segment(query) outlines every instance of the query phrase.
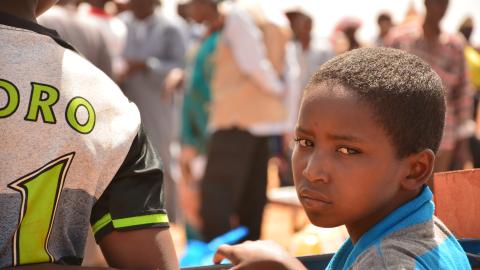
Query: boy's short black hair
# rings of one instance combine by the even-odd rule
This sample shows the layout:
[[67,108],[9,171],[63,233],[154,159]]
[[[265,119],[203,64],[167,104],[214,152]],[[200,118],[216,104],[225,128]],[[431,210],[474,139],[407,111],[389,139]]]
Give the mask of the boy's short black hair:
[[373,109],[376,119],[390,137],[397,152],[397,157],[402,158],[425,149],[430,149],[435,152],[437,151],[442,137],[445,117],[445,104],[444,89],[440,78],[427,63],[418,57],[397,49],[381,48],[362,48],[347,52],[334,58],[322,65],[307,85],[306,91],[311,91],[316,85],[323,84],[333,88],[337,85],[343,86],[348,91],[354,92],[360,99]]

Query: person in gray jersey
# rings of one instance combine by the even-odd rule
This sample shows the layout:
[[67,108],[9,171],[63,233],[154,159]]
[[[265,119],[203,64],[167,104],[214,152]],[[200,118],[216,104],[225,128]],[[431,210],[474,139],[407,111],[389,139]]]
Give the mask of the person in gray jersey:
[[122,93],[118,86],[102,72],[76,53],[70,45],[58,37],[57,33],[36,23],[36,17],[56,2],[44,0],[0,1],[0,4],[0,116],[0,269],[79,269],[84,255],[85,242],[90,225],[110,267],[137,269],[178,269],[177,261],[163,199],[163,175],[160,159],[143,131],[139,111]]

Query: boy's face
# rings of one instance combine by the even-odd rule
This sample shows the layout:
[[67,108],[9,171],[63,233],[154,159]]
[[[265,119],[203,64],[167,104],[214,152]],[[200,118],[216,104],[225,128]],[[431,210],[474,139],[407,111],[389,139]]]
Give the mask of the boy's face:
[[380,220],[399,205],[400,181],[405,173],[405,161],[398,159],[393,145],[385,132],[373,118],[374,112],[350,92],[339,86],[335,87],[334,91],[325,85],[318,85],[313,89],[308,90],[301,107],[295,135],[296,142],[292,158],[292,164],[295,184],[298,196],[309,218],[313,224],[323,227],[332,227],[345,224],[352,235],[352,230],[363,233]]

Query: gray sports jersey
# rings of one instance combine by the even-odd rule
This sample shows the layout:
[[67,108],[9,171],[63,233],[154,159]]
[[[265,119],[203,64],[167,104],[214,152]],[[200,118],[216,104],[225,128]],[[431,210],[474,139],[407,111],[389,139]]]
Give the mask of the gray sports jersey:
[[160,226],[169,226],[162,200],[162,175],[160,163],[140,128],[140,115],[135,105],[129,102],[114,83],[104,74],[87,61],[71,50],[49,30],[31,22],[25,21],[4,13],[0,13],[0,150],[0,268],[15,265],[46,262],[81,264],[87,232],[91,221],[97,240],[113,230]]

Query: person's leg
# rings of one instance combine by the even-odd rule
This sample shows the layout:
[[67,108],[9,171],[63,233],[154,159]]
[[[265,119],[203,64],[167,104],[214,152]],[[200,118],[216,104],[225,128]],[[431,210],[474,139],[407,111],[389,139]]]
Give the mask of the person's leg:
[[284,136],[280,135],[275,135],[268,137],[269,155],[269,159],[273,159],[277,166],[279,181],[280,186],[289,186],[293,185],[293,178],[291,170],[291,165],[290,161],[291,157],[290,151],[291,152],[285,144],[289,142],[284,142]]
[[255,149],[252,153],[249,161],[250,165],[250,169],[248,177],[245,181],[245,186],[243,191],[241,200],[237,202],[236,206],[240,224],[246,226],[249,230],[249,234],[245,240],[258,240],[261,235],[261,230],[264,207],[266,203],[267,171],[269,154],[267,137],[255,137]]
[[[472,155],[474,168],[480,168],[480,141],[474,134],[470,140],[470,147]],[[473,105],[474,103],[473,118],[477,123],[480,119],[478,117],[478,112],[479,114],[478,108],[478,104],[480,101],[480,89],[477,89],[477,91],[475,91],[474,100]],[[476,125],[479,126],[478,124]]]
[[217,131],[212,135],[209,146],[205,174],[201,182],[201,201],[200,212],[202,219],[202,232],[206,242],[232,229],[231,219],[235,214],[235,202],[239,200],[242,193],[245,180],[249,175],[249,171],[250,161],[254,147],[252,136],[247,132],[235,129]]
[[480,141],[476,136],[472,136],[470,140],[470,144],[473,160],[473,164],[474,168],[480,168]]

